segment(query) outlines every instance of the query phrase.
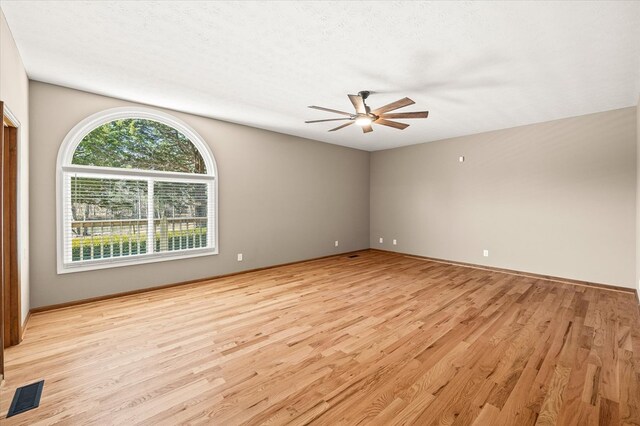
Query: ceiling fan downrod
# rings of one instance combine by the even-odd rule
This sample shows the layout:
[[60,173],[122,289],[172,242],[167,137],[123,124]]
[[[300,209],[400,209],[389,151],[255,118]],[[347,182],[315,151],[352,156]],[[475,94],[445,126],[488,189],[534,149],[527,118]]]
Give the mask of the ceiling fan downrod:
[[370,91],[361,91],[357,94],[364,100],[365,100],[369,97],[370,93]]
[[358,94],[362,99],[364,104],[366,113],[367,115],[371,114],[371,110],[369,106],[367,105],[366,104],[366,100],[369,96],[370,95],[370,91],[359,91]]

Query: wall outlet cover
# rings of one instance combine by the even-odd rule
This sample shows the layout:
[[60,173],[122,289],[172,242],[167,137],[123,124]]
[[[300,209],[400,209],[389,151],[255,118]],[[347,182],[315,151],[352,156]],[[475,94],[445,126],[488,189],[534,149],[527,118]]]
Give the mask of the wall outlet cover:
[[243,255],[242,253],[238,253],[237,256],[237,261],[243,261]]

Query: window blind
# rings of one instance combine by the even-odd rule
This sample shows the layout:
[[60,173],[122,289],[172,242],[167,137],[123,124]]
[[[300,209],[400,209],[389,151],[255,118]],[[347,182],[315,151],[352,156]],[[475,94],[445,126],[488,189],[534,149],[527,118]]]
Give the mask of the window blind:
[[135,178],[103,176],[90,174],[66,173],[64,202],[65,216],[64,254],[65,264],[70,267],[92,263],[106,263],[141,257],[174,253],[210,247],[209,189],[212,183],[205,181],[172,181],[167,178],[156,179],[148,177]]
[[153,227],[156,252],[162,252],[207,247],[207,208],[208,204],[207,185],[203,183],[155,182],[153,191],[154,215]]

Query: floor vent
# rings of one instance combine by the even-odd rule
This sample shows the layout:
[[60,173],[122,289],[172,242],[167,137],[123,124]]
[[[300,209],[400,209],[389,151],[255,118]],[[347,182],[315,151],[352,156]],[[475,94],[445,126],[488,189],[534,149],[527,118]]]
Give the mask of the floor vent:
[[17,388],[12,402],[6,417],[10,417],[30,410],[38,407],[44,383],[44,380],[18,388]]
[[356,254],[348,256],[348,258],[354,258],[359,257],[359,255]]

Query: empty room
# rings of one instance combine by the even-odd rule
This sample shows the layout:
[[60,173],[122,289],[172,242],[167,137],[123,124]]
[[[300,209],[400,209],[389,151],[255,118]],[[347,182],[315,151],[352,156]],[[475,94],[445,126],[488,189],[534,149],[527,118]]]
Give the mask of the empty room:
[[640,425],[640,1],[266,1],[0,0],[0,265],[0,425],[515,425]]

